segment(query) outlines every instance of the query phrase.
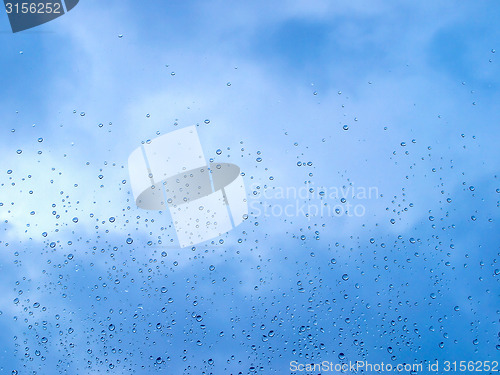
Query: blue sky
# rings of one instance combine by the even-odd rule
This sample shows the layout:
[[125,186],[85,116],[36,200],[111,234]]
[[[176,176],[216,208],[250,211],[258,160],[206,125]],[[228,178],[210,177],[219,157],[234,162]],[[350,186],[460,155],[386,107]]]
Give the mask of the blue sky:
[[[287,374],[290,360],[306,362],[353,360],[396,363],[441,360],[492,360],[498,358],[499,181],[498,159],[500,54],[499,9],[496,3],[331,1],[236,2],[211,1],[150,3],[126,1],[83,1],[67,15],[32,30],[12,35],[6,14],[0,18],[2,84],[0,153],[4,161],[0,174],[0,281],[1,371],[7,373],[120,374],[161,372],[195,374],[248,373]],[[376,187],[380,195],[359,201],[348,197],[349,203],[364,205],[364,216],[264,217],[251,212],[248,221],[219,239],[188,249],[178,249],[169,213],[138,210],[133,202],[126,163],[129,154],[143,142],[188,125],[196,125],[207,158],[236,163],[243,170],[249,201],[273,207],[297,201],[266,199],[261,191],[281,188]],[[298,203],[343,205],[340,199],[302,200]]]

